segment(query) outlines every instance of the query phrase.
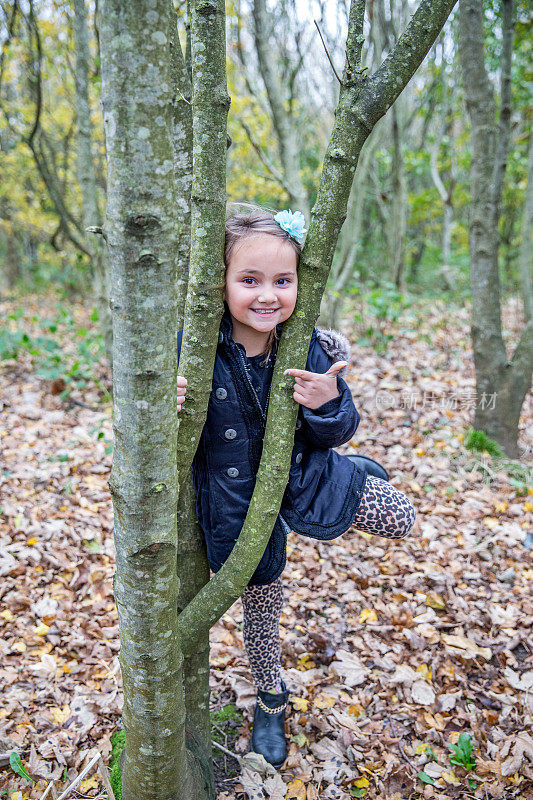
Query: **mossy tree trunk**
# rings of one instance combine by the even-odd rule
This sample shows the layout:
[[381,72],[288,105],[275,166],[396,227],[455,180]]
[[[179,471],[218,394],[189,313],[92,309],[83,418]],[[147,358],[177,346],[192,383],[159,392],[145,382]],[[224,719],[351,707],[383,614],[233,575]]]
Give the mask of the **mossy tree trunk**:
[[114,504],[117,568],[114,583],[120,626],[126,744],[122,766],[123,800],[212,800],[208,706],[208,630],[243,591],[260,560],[274,525],[288,478],[297,409],[285,368],[304,367],[310,338],[348,202],[353,176],[363,143],[419,66],[452,9],[455,0],[423,0],[397,45],[372,77],[359,71],[365,2],[352,2],[346,51],[347,59],[334,126],[299,271],[299,296],[295,312],[284,329],[274,373],[263,454],[244,527],[228,561],[210,582],[201,535],[195,520],[189,470],[207,412],[222,304],[227,94],[225,78],[224,3],[220,0],[191,0],[192,138],[191,243],[180,372],[188,379],[188,396],[177,433],[175,345],[179,310],[177,285],[180,237],[187,225],[187,213],[181,219],[181,235],[176,223],[177,185],[187,194],[186,181],[179,182],[180,151],[191,141],[179,133],[177,98],[184,93],[183,74],[172,6],[167,0],[105,0],[101,16],[102,90],[108,164],[108,204],[104,230],[112,266],[115,455],[111,483]]
[[176,571],[177,543],[176,392],[177,278],[178,232],[176,228],[174,158],[174,89],[170,45],[176,20],[169,0],[105,0],[100,18],[100,38],[102,58],[102,101],[107,153],[107,205],[104,231],[111,267],[111,303],[113,319],[114,460],[110,484],[114,504],[116,567],[114,587],[120,626],[120,660],[124,689],[123,719],[127,742],[122,762],[122,789],[124,800],[183,800],[188,778],[185,742],[185,710],[182,661],[177,625],[178,579]]

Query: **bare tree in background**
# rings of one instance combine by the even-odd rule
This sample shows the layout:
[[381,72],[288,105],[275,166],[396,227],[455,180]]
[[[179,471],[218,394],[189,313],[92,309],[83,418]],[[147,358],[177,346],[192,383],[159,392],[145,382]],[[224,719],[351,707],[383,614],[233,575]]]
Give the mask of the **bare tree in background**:
[[513,355],[508,359],[502,335],[499,266],[498,260],[501,201],[509,148],[511,108],[511,71],[514,23],[514,0],[502,0],[502,46],[500,66],[501,97],[499,120],[497,120],[494,93],[485,65],[482,0],[460,0],[459,27],[459,47],[467,109],[471,122],[471,196],[469,241],[472,308],[472,334],[478,400],[475,413],[474,427],[485,432],[499,443],[509,457],[518,458],[518,423],[525,396],[530,387],[533,370],[533,319],[527,321]]

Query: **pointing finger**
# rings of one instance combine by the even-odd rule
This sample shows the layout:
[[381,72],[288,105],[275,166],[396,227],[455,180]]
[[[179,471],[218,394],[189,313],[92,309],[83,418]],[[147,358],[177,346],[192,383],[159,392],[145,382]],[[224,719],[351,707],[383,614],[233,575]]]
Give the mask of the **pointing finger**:
[[293,377],[301,378],[303,380],[312,380],[314,377],[314,373],[306,370],[289,369],[283,374],[289,375]]

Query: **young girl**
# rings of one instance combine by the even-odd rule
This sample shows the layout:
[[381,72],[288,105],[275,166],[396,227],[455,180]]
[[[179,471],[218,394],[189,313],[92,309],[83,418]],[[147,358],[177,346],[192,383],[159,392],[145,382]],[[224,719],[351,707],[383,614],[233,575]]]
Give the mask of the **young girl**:
[[[289,530],[318,539],[334,539],[354,525],[360,530],[392,538],[404,537],[414,525],[415,511],[407,497],[388,483],[387,473],[377,463],[362,456],[342,456],[332,449],[350,440],[359,424],[359,416],[346,383],[341,376],[350,358],[350,343],[341,333],[314,329],[305,370],[288,370],[295,380],[293,396],[299,407],[289,478],[280,513],[263,557],[242,596],[244,641],[257,693],[251,747],[278,768],[287,755],[284,726],[288,691],[282,678],[279,622],[283,604],[282,572],[286,561],[286,537]],[[224,315],[221,323],[207,418],[192,468],[199,522],[204,532],[209,565],[215,573],[227,559],[241,530],[250,501],[261,454],[273,370],[279,334],[296,306],[298,279],[297,271],[303,237],[303,215],[284,211],[274,215],[261,209],[232,216],[226,221]],[[185,400],[186,380],[178,376],[178,412]],[[178,336],[178,350],[181,346],[181,332]]]

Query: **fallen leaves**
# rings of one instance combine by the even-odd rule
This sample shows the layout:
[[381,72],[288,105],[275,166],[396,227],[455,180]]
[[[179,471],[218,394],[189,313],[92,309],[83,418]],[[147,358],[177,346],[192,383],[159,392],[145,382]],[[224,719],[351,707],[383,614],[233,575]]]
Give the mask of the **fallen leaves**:
[[491,659],[492,652],[490,648],[478,646],[474,641],[462,635],[453,635],[442,633],[441,635],[442,641],[452,649],[452,653],[455,650],[459,650],[461,655],[467,658],[473,658],[477,656],[480,656],[487,660]]
[[[374,394],[382,379],[394,386],[436,384],[446,387],[450,379],[472,386],[471,363],[438,371],[459,336],[467,336],[467,316],[455,311],[445,342],[436,344],[432,331],[450,316],[450,309],[433,310],[431,324],[422,313],[416,321],[432,340],[430,344],[399,330],[385,358],[361,348],[351,387],[363,420],[351,445],[382,462],[417,507],[419,532],[403,541],[391,541],[352,531],[336,540],[322,543],[290,535],[282,631],[283,662],[292,700],[286,717],[290,756],[280,772],[248,755],[237,786],[219,796],[228,800],[348,800],[353,797],[380,798],[527,798],[533,787],[533,663],[530,638],[533,616],[531,589],[533,573],[523,541],[533,525],[531,495],[525,500],[503,470],[485,485],[482,461],[462,449],[462,430],[470,421],[471,411],[459,409],[451,419],[434,404],[418,410],[400,407],[377,413]],[[83,755],[95,740],[105,747],[121,716],[122,700],[117,619],[112,590],[114,563],[111,508],[107,484],[111,459],[98,435],[111,439],[110,410],[67,409],[31,371],[31,363],[23,362],[4,372],[0,398],[3,408],[1,493],[0,574],[2,578],[0,738],[24,748],[23,762],[30,773],[60,776],[66,767],[70,781],[79,773]],[[245,714],[235,750],[242,755],[248,747],[255,695],[243,646],[240,602],[211,630],[212,699],[231,698]],[[472,737],[476,768],[468,771],[450,763],[450,746],[463,732]],[[527,399],[521,422],[520,439],[531,449],[532,407]],[[27,782],[13,773],[13,792],[27,795]],[[79,788],[96,795],[95,777]],[[433,378],[424,374],[430,360]]]

